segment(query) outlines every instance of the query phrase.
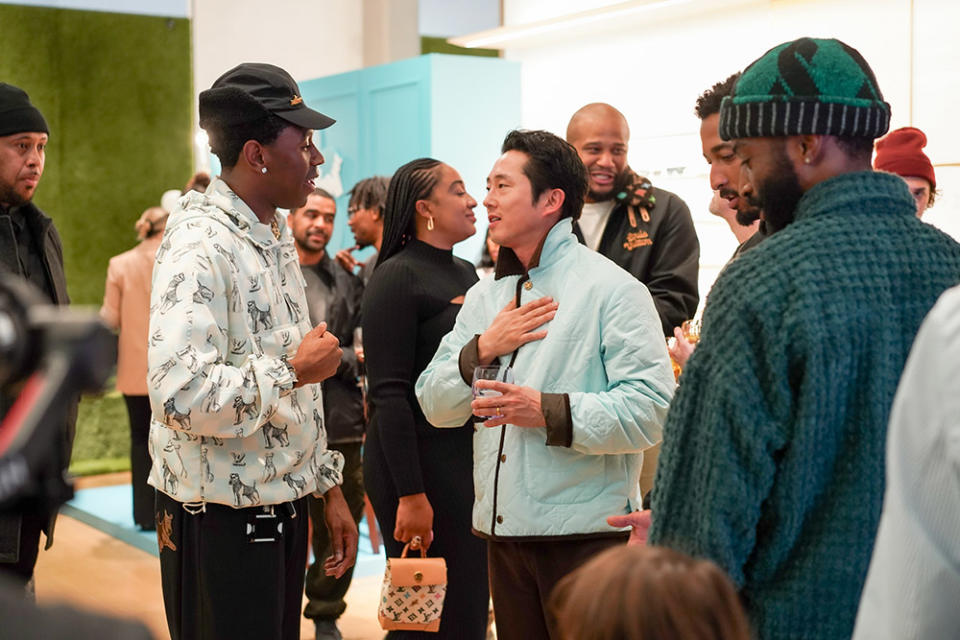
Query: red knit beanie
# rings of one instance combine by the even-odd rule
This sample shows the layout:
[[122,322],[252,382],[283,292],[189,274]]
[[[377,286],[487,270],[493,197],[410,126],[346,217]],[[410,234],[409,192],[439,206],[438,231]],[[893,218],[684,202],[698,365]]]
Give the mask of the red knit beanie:
[[936,189],[936,182],[934,170],[932,163],[922,150],[927,142],[927,138],[921,130],[911,127],[903,127],[893,131],[876,143],[876,156],[874,162],[874,169],[886,171],[905,177],[920,177],[926,179],[931,185],[931,189]]

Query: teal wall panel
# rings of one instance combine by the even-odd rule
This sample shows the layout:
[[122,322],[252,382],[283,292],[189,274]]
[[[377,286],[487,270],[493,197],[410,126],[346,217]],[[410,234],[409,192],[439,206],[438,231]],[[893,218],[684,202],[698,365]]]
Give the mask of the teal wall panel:
[[431,94],[432,130],[432,150],[436,157],[448,163],[460,172],[468,191],[478,202],[475,212],[477,216],[477,234],[456,246],[457,255],[475,262],[479,260],[487,225],[486,209],[482,205],[486,192],[486,177],[500,153],[501,144],[507,132],[519,126],[521,114],[520,63],[498,59],[445,55],[430,55],[431,75],[434,88]]
[[419,121],[418,116],[429,104],[424,104],[417,83],[412,82],[373,90],[369,93],[369,117],[368,124],[371,135],[368,147],[369,157],[366,165],[372,173],[392,174],[397,168],[415,157],[428,154],[429,129],[424,129]]
[[[359,94],[355,91],[341,94],[324,101],[321,111],[336,119],[337,123],[331,127],[315,133],[315,142],[324,155],[325,163],[320,168],[320,185],[337,197],[337,215],[331,241],[331,248],[353,246],[354,240],[347,223],[348,192],[357,181],[363,177],[355,159],[360,156]],[[315,104],[307,98],[308,104]]]
[[310,80],[299,83],[302,96],[307,104],[336,120],[334,125],[324,130],[315,132],[313,140],[324,156],[325,163],[319,168],[320,177],[318,183],[337,197],[337,212],[333,233],[327,247],[334,253],[341,248],[353,246],[354,240],[347,223],[348,192],[356,182],[364,176],[357,160],[362,154],[362,128],[360,118],[360,77],[353,74],[341,74],[320,80]]
[[[470,193],[481,203],[483,199],[486,175],[498,155],[504,134],[520,121],[520,76],[518,63],[497,59],[432,54],[353,72],[300,82],[301,91],[308,104],[337,119],[337,124],[317,136],[327,164],[321,175],[337,175],[347,192],[359,179],[373,175],[390,175],[401,165],[417,157],[432,156],[451,165],[461,173]],[[333,252],[354,243],[346,223],[346,197],[339,199],[336,226],[329,248]],[[454,248],[457,254],[471,260],[478,259],[486,222],[485,209],[478,203],[478,235]],[[343,160],[338,168],[332,165],[332,159],[338,156]]]
[[400,166],[413,159],[430,155],[432,114],[430,110],[430,93],[432,89],[428,57],[421,56],[385,65],[373,67],[356,72],[361,76],[365,100],[364,109],[366,129],[364,166],[369,175],[377,174],[390,175]]
[[359,124],[354,114],[358,113],[357,106],[357,94],[340,96],[325,103],[323,112],[329,114],[353,114],[337,119],[337,124],[325,131],[315,133],[315,142],[325,157],[325,163],[320,168],[320,185],[337,196],[337,216],[330,246],[352,246],[355,242],[346,222],[346,211],[349,199],[347,195],[352,186],[362,177],[356,163],[353,159],[359,156],[360,143],[358,138]]

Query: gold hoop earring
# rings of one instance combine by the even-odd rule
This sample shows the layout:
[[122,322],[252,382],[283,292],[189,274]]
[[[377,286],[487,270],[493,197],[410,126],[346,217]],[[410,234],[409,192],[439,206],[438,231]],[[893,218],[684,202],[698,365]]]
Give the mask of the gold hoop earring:
[[432,231],[434,228],[434,220],[432,216],[428,216],[427,229],[428,231]]

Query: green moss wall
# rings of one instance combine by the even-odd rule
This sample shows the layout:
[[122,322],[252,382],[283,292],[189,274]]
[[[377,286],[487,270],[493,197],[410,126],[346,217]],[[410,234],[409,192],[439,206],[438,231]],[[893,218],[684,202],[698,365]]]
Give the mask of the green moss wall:
[[53,219],[63,239],[68,287],[74,304],[101,304],[108,258],[135,245],[133,224],[146,207],[159,204],[161,194],[167,189],[182,188],[192,173],[192,98],[190,25],[188,20],[0,4],[0,80],[24,88],[47,119],[51,132],[45,171],[34,201]]
[[462,55],[484,57],[500,57],[500,51],[495,49],[475,48],[466,48],[453,45],[448,43],[446,38],[427,36],[421,36],[421,54],[436,53],[454,55]]

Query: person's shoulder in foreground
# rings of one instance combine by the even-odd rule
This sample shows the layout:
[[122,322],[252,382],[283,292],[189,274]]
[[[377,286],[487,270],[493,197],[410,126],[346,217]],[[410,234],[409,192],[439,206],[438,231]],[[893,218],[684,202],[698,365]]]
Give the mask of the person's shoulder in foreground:
[[960,549],[955,532],[960,528],[960,495],[957,491],[955,470],[960,459],[960,452],[954,443],[960,442],[960,396],[957,392],[957,382],[960,378],[960,286],[945,292],[925,319],[914,343],[894,401],[887,442],[887,480],[884,505],[870,568],[861,598],[854,640],[893,640],[955,637],[960,625],[960,612],[955,605],[960,599]]

